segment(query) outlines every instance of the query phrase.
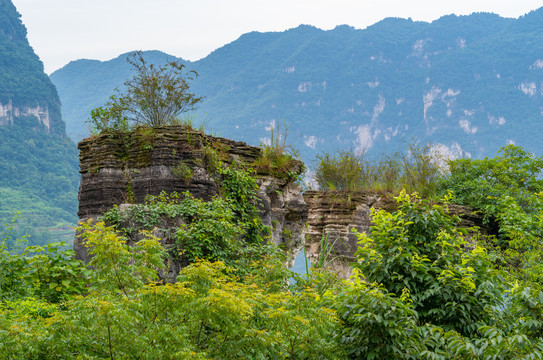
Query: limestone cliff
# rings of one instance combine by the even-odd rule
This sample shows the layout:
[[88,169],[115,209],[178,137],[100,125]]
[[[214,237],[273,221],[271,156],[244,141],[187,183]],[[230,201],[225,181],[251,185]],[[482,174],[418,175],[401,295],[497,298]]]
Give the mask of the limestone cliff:
[[[262,156],[262,150],[244,143],[209,135],[180,126],[141,128],[130,134],[103,134],[79,142],[81,182],[79,194],[79,216],[81,220],[98,217],[113,206],[128,203],[142,203],[147,195],[157,195],[164,191],[168,193],[189,191],[195,197],[208,200],[219,193],[221,179],[213,170],[212,163],[218,160],[226,164],[237,163],[253,164]],[[273,243],[284,246],[291,256],[291,262],[305,245],[306,253],[313,264],[317,262],[323,249],[328,243],[331,248],[328,259],[332,259],[328,265],[346,278],[350,273],[349,263],[355,260],[354,254],[357,247],[356,235],[352,230],[369,233],[371,225],[371,208],[394,211],[397,203],[389,196],[384,196],[372,191],[362,192],[337,192],[307,191],[302,195],[301,187],[293,181],[292,176],[279,176],[271,171],[261,171],[258,175],[258,195],[263,223],[271,228]],[[461,217],[461,227],[477,226],[485,230],[481,216],[462,206],[449,205],[450,212]],[[74,247],[80,258],[87,259],[86,251],[77,238]],[[168,244],[173,244],[174,239],[160,230],[154,234]],[[295,160],[289,172],[299,175],[303,166],[301,162]],[[175,261],[169,279],[175,279],[175,274],[184,263]],[[180,224],[168,224],[166,220],[162,228],[172,228]],[[130,234],[130,241],[138,241],[138,234]]]
[[[244,143],[209,135],[180,126],[167,126],[169,127],[140,128],[129,134],[104,134],[83,140],[79,143],[81,182],[79,193],[79,216],[81,220],[96,218],[115,205],[126,203],[142,203],[147,195],[157,195],[164,191],[168,193],[189,191],[195,197],[207,200],[218,194],[220,178],[213,171],[212,163],[218,161],[228,164],[233,162],[251,164],[261,156],[262,150]],[[272,241],[277,244],[284,244],[289,248],[299,250],[303,243],[304,227],[307,217],[307,206],[303,199],[300,186],[289,176],[279,176],[271,171],[259,171],[258,177],[262,221],[272,229]],[[288,172],[298,175],[302,170],[303,164],[295,160]],[[86,250],[81,246],[80,239],[76,239],[74,246],[80,257],[86,258]]]
[[31,116],[35,117],[41,125],[42,123],[46,130],[46,132],[50,130],[51,122],[48,106],[43,107],[37,104],[35,107],[24,106],[18,107],[13,106],[11,99],[8,104],[4,105],[0,103],[0,126],[7,125],[13,125],[15,119],[22,117],[26,117]]
[[39,130],[55,136],[65,137],[65,126],[61,116],[61,105],[57,91],[55,87],[45,72],[41,61],[28,42],[26,29],[20,18],[21,17],[11,0],[0,0],[0,126],[12,126],[17,122],[25,122],[22,118],[29,117],[35,118],[43,126],[32,126],[31,130]]
[[[357,247],[357,238],[353,231],[369,233],[371,225],[371,208],[378,210],[383,209],[390,212],[397,210],[397,203],[389,196],[384,196],[372,191],[362,192],[346,192],[334,191],[330,192],[316,191],[306,191],[303,196],[308,206],[308,213],[306,243],[306,253],[312,263],[317,262],[321,254],[321,250],[326,243],[331,246],[331,250],[327,257],[330,261],[329,265],[344,277],[348,277],[351,272],[349,264],[355,260],[354,254]],[[449,214],[459,216],[461,220],[459,226],[467,228],[476,226],[480,228],[483,233],[489,233],[487,226],[483,224],[483,219],[481,215],[473,212],[470,208],[458,205],[449,205]]]

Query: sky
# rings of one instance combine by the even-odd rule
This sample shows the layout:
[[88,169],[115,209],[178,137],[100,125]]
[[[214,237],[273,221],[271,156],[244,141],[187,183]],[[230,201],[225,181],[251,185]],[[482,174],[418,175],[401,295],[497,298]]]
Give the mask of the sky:
[[242,34],[253,31],[283,31],[305,23],[326,30],[344,24],[363,29],[387,17],[398,17],[430,22],[448,14],[468,15],[474,12],[492,12],[502,16],[515,18],[543,6],[543,0],[327,0],[96,0],[12,0],[17,8],[28,31],[29,42],[42,61],[48,74],[75,60],[83,58],[89,59],[108,60],[133,50],[160,50],[186,60],[196,61],[206,56],[214,50],[239,38]]

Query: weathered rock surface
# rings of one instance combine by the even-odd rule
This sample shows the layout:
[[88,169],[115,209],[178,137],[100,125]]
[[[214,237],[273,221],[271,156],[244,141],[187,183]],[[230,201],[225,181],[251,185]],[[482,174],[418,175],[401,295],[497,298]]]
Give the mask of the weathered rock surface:
[[[209,199],[218,193],[218,186],[206,169],[207,162],[205,149],[212,149],[218,153],[223,161],[228,162],[236,161],[252,163],[261,155],[261,149],[249,146],[245,143],[209,136],[197,131],[188,130],[182,126],[174,127],[159,127],[152,130],[146,129],[138,130],[129,135],[117,134],[104,134],[83,140],[79,143],[81,183],[79,194],[79,218],[94,217],[103,213],[114,205],[129,202],[143,202],[147,194],[158,195],[161,191],[181,193],[189,190],[197,198]],[[188,166],[192,172],[190,179],[183,178],[175,170],[184,166]]]
[[[303,196],[308,206],[307,233],[305,241],[306,252],[312,264],[318,263],[322,251],[326,252],[329,266],[345,278],[352,274],[349,264],[355,260],[354,254],[357,247],[357,238],[353,231],[369,233],[371,225],[371,208],[393,211],[397,209],[397,204],[391,197],[383,196],[375,192],[349,192],[333,191],[329,192],[317,191],[306,191]],[[456,205],[449,205],[449,213],[460,217],[461,221],[459,226],[467,228],[475,226],[480,227],[483,232],[488,232],[483,224],[482,216],[473,212],[467,207]],[[325,250],[328,245],[329,251]]]
[[[212,136],[180,126],[169,126],[150,129],[138,129],[129,136],[120,134],[104,134],[83,140],[79,143],[81,183],[79,193],[79,216],[81,220],[95,219],[115,205],[127,203],[142,203],[147,195],[157,195],[164,191],[168,193],[176,192],[180,194],[187,191],[197,198],[208,200],[219,193],[219,176],[214,172],[213,163],[219,160],[228,164],[234,162],[252,164],[262,155],[262,149],[244,143]],[[307,206],[303,199],[300,186],[293,183],[290,178],[277,176],[264,172],[258,174],[259,187],[258,196],[261,202],[263,223],[272,228],[272,241],[277,244],[286,244],[287,248],[300,249],[303,243],[304,227],[307,216]],[[74,248],[81,259],[88,259],[86,250],[82,245],[80,239],[75,239]],[[300,173],[304,164],[295,160],[289,172],[296,174]]]
[[[168,193],[189,191],[195,197],[208,200],[219,193],[220,176],[214,172],[212,164],[218,160],[228,164],[234,162],[251,164],[261,157],[262,150],[244,143],[211,136],[181,126],[171,127],[137,130],[129,136],[106,134],[87,139],[79,143],[81,182],[79,197],[79,216],[81,220],[98,217],[113,206],[128,203],[142,203],[147,195],[157,195],[164,191]],[[398,207],[392,198],[373,192],[338,192],[307,191],[302,195],[301,186],[293,182],[291,177],[279,176],[264,171],[258,175],[258,197],[261,203],[261,215],[264,224],[272,228],[272,242],[278,245],[282,244],[290,253],[290,266],[299,252],[305,246],[306,253],[313,264],[317,263],[323,251],[327,253],[328,265],[346,278],[350,274],[349,263],[355,260],[354,254],[357,247],[357,238],[353,230],[369,233],[371,225],[371,208],[393,211]],[[463,206],[449,205],[450,213],[461,217],[461,227],[479,226],[484,232],[490,232],[483,224],[482,217]],[[89,255],[77,237],[73,246],[80,258],[87,260]],[[299,175],[303,166],[301,162],[295,162],[289,172]],[[164,233],[155,233],[168,245],[172,245],[173,238]],[[173,273],[166,276],[171,279],[184,264],[174,262]],[[137,241],[137,235],[129,241]]]

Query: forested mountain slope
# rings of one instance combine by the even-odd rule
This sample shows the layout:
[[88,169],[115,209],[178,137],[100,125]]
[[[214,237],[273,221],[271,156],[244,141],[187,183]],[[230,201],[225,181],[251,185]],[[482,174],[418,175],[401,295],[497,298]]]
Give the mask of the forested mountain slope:
[[[193,90],[206,98],[195,115],[197,120],[205,123],[208,131],[254,144],[267,136],[270,123],[290,122],[288,140],[300,149],[306,161],[320,151],[333,151],[340,148],[368,149],[372,152],[392,151],[413,139],[445,145],[441,148],[457,154],[464,152],[475,157],[491,154],[504,144],[515,143],[537,153],[541,152],[537,134],[542,132],[543,32],[543,8],[516,19],[506,19],[493,14],[477,13],[467,16],[445,16],[431,23],[389,18],[362,30],[343,26],[327,31],[304,25],[284,32],[246,34],[196,62],[185,62],[188,68],[197,71],[201,76],[192,83]],[[120,87],[130,72],[124,55],[110,61],[76,60],[52,74],[51,78],[59,90],[69,135],[77,140],[89,134],[85,122],[91,109],[103,104],[116,86]],[[148,60],[180,59],[158,52],[146,52]]]
[[20,210],[21,215],[18,221],[18,233],[30,233],[32,242],[43,243],[67,233],[73,233],[71,226],[77,221],[77,191],[79,182],[77,150],[73,142],[66,136],[65,125],[61,117],[60,102],[55,86],[44,72],[43,65],[28,43],[26,29],[20,19],[20,15],[10,0],[0,0],[0,220],[4,223],[10,220],[13,214]]

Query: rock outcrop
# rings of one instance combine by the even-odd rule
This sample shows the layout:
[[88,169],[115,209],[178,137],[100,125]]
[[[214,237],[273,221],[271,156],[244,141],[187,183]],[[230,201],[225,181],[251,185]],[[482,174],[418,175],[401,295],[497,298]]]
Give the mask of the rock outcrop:
[[[254,164],[262,156],[262,150],[244,143],[207,135],[181,126],[170,127],[140,128],[129,135],[113,134],[103,134],[79,142],[81,182],[79,197],[79,216],[81,220],[96,218],[115,205],[130,203],[143,203],[147,195],[157,195],[164,191],[168,193],[189,191],[195,197],[207,200],[220,193],[220,176],[214,173],[212,165],[217,162]],[[261,171],[258,175],[258,197],[260,201],[262,222],[271,228],[273,243],[283,246],[290,252],[290,264],[304,246],[311,263],[315,265],[326,252],[327,264],[343,277],[350,276],[349,263],[355,260],[354,254],[357,247],[357,238],[353,230],[369,233],[371,225],[371,208],[393,211],[398,207],[391,197],[374,192],[337,192],[307,191],[302,195],[301,187],[293,181],[292,176],[280,176],[272,171]],[[461,217],[461,227],[479,226],[486,233],[481,216],[473,213],[469,208],[456,205],[449,205],[450,213]],[[76,239],[74,247],[80,258],[87,259],[86,249],[81,245],[80,239]],[[288,171],[292,174],[300,174],[304,165],[296,160]],[[164,234],[155,233],[166,242],[174,241]],[[174,279],[176,274],[169,274],[169,278]],[[184,264],[177,264],[177,270]],[[136,237],[130,241],[138,241]]]
[[[244,143],[218,137],[214,137],[182,126],[167,126],[169,127],[141,128],[129,134],[102,134],[79,142],[81,182],[79,194],[79,216],[81,220],[95,219],[115,205],[127,203],[143,203],[147,195],[158,195],[163,191],[169,193],[176,192],[180,194],[187,191],[197,198],[208,200],[219,193],[219,178],[214,172],[214,164],[220,161],[227,164],[234,162],[252,164],[262,156],[262,150]],[[290,253],[295,254],[303,245],[304,227],[307,217],[307,207],[302,196],[301,187],[293,182],[291,177],[278,175],[270,171],[261,170],[258,174],[258,196],[261,202],[263,223],[272,229],[272,239],[275,244],[282,244],[296,250]],[[75,239],[74,248],[80,258],[87,259],[86,249],[82,245],[80,239]],[[300,161],[293,161],[288,172],[295,175],[302,171],[303,165]]]
[[[347,277],[352,273],[349,264],[355,260],[354,254],[357,247],[357,239],[354,231],[369,233],[371,225],[371,208],[378,210],[383,209],[390,212],[397,210],[397,203],[389,196],[384,196],[372,191],[363,192],[317,191],[306,191],[303,196],[308,206],[307,233],[305,240],[306,252],[312,264],[317,263],[324,252],[329,266],[342,276]],[[470,208],[458,205],[449,205],[449,213],[460,217],[461,221],[459,226],[467,228],[477,226],[485,233],[489,232],[484,226],[482,216],[473,212]]]

